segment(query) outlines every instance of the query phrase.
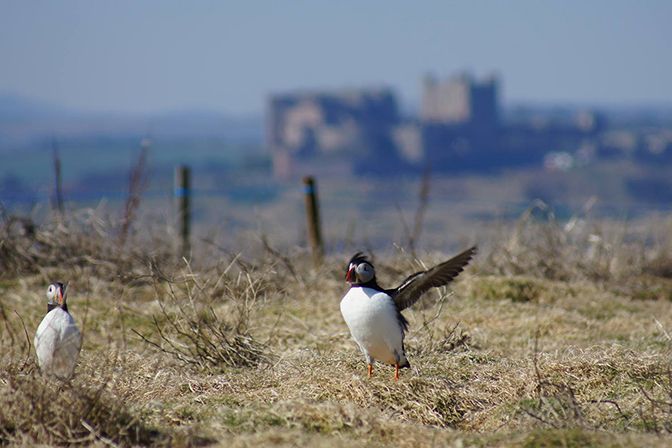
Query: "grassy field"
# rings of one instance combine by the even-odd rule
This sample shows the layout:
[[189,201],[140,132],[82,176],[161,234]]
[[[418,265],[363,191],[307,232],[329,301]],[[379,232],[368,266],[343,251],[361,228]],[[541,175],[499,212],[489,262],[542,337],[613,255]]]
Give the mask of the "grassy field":
[[[49,223],[29,232],[18,223],[2,222],[0,240],[0,444],[86,445],[257,446],[669,446],[672,442],[672,222],[669,218],[651,219],[644,229],[628,228],[621,223],[578,221],[563,226],[553,221],[538,223],[528,214],[484,242],[475,261],[451,288],[434,291],[405,313],[411,324],[406,344],[411,365],[395,384],[391,367],[377,365],[373,379],[366,377],[366,365],[342,321],[338,303],[348,288],[342,279],[348,254],[330,254],[317,269],[301,248],[279,251],[263,244],[253,253],[202,251],[189,263],[177,259],[161,233],[139,232],[123,246],[116,240],[114,227],[90,214],[82,213],[65,223]],[[31,339],[45,311],[45,288],[53,280],[69,281],[69,308],[84,334],[84,344],[74,378],[66,384],[41,376],[36,366]],[[398,251],[373,254],[381,284],[390,287],[413,271],[448,258],[452,253]]]

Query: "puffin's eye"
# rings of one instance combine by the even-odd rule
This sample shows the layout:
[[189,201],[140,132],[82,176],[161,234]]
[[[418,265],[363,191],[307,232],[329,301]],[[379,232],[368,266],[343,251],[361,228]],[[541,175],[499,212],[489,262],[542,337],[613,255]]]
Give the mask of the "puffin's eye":
[[361,263],[363,264],[358,265],[356,271],[360,274],[365,274],[369,275],[373,273],[373,268],[370,264],[366,263]]

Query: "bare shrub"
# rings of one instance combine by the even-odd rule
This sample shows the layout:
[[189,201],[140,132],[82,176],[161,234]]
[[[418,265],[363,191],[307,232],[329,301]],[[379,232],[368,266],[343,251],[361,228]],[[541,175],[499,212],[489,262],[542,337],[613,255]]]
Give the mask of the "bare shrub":
[[659,434],[672,434],[672,368],[668,367],[667,371],[656,372],[646,380],[651,385],[647,387],[639,385],[638,389],[643,399],[640,403],[636,411],[642,429]]
[[143,191],[146,189],[148,177],[146,164],[150,145],[149,140],[144,139],[141,143],[140,153],[136,162],[132,168],[129,175],[128,190],[128,195],[125,204],[119,235],[119,242],[122,247],[125,243],[130,229],[136,217]]
[[401,208],[397,203],[397,209],[399,216],[407,241],[407,245],[411,254],[416,257],[416,248],[419,242],[423,228],[426,213],[429,201],[429,196],[431,185],[431,169],[428,165],[424,171],[421,180],[418,195],[418,205],[414,217],[413,228],[411,231]]
[[534,399],[523,400],[519,410],[545,425],[556,429],[578,427],[585,427],[584,413],[577,399],[574,389],[568,384],[549,380],[542,375],[539,365],[539,350],[538,346],[539,330],[536,331],[534,342],[533,367],[536,381],[534,391],[535,395]]
[[134,329],[133,331],[145,342],[185,364],[201,369],[221,369],[227,367],[250,367],[269,362],[268,348],[254,339],[250,330],[250,314],[256,303],[264,291],[264,279],[240,271],[237,275],[230,275],[226,271],[217,277],[211,276],[202,284],[192,272],[180,283],[167,282],[164,289],[160,283],[155,284],[156,298],[161,310],[159,314],[153,316],[154,335],[145,335]]
[[[577,379],[577,371],[571,377],[564,373],[558,378],[552,379],[542,374],[539,362],[539,351],[538,347],[539,329],[535,335],[533,365],[535,382],[533,397],[521,400],[519,411],[546,427],[556,429],[606,430],[615,428],[661,434],[672,434],[672,367],[662,368],[665,363],[659,364],[636,366],[631,370],[627,370],[624,365],[632,366],[633,359],[623,360],[623,365],[617,366],[606,364],[605,369],[613,378],[601,380],[616,384],[615,378],[621,376],[627,380],[625,388],[621,389],[614,385],[611,396],[592,398],[579,399],[579,393],[571,383]],[[599,363],[594,360],[584,360],[585,364],[596,367],[596,371],[600,371]],[[602,408],[600,412],[595,413],[597,408]],[[592,376],[587,372],[583,372],[587,376]]]
[[[441,330],[436,328],[437,324],[443,313],[445,304],[450,294],[444,294],[442,293],[437,301],[427,308],[421,311],[422,319],[422,325],[417,331],[418,334],[423,336],[422,343],[417,345],[412,342],[407,343],[409,351],[416,355],[431,355],[444,354],[455,351],[461,348],[468,351],[471,340],[471,336],[460,326],[460,322],[456,322],[452,327],[448,327]],[[431,311],[428,317],[426,311]],[[441,292],[446,289],[442,288]]]
[[435,331],[431,330],[428,331],[429,335],[421,344],[407,344],[409,351],[416,356],[438,354],[445,354],[456,351],[459,349],[468,350],[470,346],[471,336],[461,327],[459,321],[453,326],[438,332],[438,337]]
[[556,429],[576,427],[585,427],[582,406],[577,399],[575,391],[570,385],[552,381],[541,377],[537,370],[537,379],[535,387],[535,398],[528,400],[524,400],[521,405],[521,411],[543,424]]

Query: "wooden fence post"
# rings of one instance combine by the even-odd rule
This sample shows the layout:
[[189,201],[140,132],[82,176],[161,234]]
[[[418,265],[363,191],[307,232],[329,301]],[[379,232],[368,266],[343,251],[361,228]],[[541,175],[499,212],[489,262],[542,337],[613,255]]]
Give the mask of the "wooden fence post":
[[323,254],[323,245],[321,233],[319,211],[319,205],[318,201],[315,181],[312,176],[305,176],[303,180],[305,191],[305,202],[307,221],[307,228],[308,236],[315,263],[318,264],[321,262]]
[[180,256],[188,259],[190,252],[190,213],[191,177],[189,167],[182,165],[176,167],[174,181],[174,195],[177,205],[177,217],[178,229],[181,239]]

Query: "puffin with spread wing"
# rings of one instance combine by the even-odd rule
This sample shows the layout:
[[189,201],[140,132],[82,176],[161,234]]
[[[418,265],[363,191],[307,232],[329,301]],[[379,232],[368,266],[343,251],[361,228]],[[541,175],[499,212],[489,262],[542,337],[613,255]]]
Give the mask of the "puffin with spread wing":
[[399,368],[410,367],[405,353],[403,341],[409,323],[400,312],[411,306],[429,289],[445,285],[455,279],[476,253],[476,247],[471,247],[456,256],[425,271],[418,272],[408,277],[397,288],[384,289],[378,285],[374,268],[368,258],[359,252],[352,257],[347,266],[345,279],[352,286],[340,303],[341,312],[353,338],[360,348],[367,361],[369,378],[373,373],[373,365],[375,361],[395,366],[395,380],[399,380]]

